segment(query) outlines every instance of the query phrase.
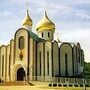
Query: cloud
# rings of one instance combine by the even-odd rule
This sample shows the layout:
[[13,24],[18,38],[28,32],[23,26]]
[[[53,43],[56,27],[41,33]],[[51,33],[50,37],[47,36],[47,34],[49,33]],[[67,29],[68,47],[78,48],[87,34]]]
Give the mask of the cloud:
[[83,19],[89,19],[90,21],[90,15],[82,13],[77,13],[74,15],[78,16]]
[[90,0],[76,0],[76,3],[82,4],[85,3],[83,4],[87,3],[90,3]]
[[4,12],[0,12],[0,17],[3,17],[1,18],[6,17],[12,15],[12,13],[8,11],[2,11]]
[[[51,15],[53,16],[51,17],[55,17],[55,15],[59,15],[57,16],[60,17],[64,19],[64,17],[66,21],[69,20],[70,20],[71,23],[71,20],[75,22],[76,21],[82,21],[83,20],[88,21],[90,19],[90,15],[88,14],[87,10],[82,9],[78,9],[78,7],[76,4],[77,8],[76,9],[74,5],[74,7],[71,5],[66,4],[62,4],[58,3],[60,4],[53,3],[49,3],[46,1],[34,1],[34,3],[36,3],[39,8],[38,7],[36,11],[40,13],[41,12],[46,9],[50,14]],[[79,2],[77,1],[81,2],[85,2],[86,1],[84,0],[85,1],[81,0],[76,0],[75,3]],[[72,2],[74,0],[68,0]],[[86,0],[87,3],[87,1],[90,2],[88,0]]]
[[15,4],[19,4],[26,3],[28,1],[26,0],[5,0],[4,2],[14,3]]

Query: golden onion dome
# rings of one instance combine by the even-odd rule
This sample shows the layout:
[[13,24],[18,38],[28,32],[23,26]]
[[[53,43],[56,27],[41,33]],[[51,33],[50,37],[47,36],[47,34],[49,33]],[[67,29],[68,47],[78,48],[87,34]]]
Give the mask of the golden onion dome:
[[27,13],[22,23],[23,26],[28,25],[28,26],[32,26],[33,23],[31,18],[30,18],[28,10],[27,9]]
[[46,11],[45,12],[44,16],[36,26],[36,30],[39,32],[40,32],[48,30],[52,30],[54,33],[55,29],[55,25],[48,17]]

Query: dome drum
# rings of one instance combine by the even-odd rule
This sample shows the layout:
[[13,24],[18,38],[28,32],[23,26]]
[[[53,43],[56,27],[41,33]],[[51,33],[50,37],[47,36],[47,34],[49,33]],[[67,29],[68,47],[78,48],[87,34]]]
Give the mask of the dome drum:
[[52,41],[53,39],[53,32],[52,32],[49,30],[44,30],[46,31],[42,31],[38,33],[38,36],[43,39],[48,41]]

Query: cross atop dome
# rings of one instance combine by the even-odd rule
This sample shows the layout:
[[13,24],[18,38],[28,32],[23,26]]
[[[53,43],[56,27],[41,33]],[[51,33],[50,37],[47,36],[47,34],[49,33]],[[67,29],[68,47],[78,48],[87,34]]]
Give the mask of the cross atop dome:
[[33,24],[33,22],[29,14],[29,1],[27,0],[27,3],[26,8],[27,6],[26,11],[26,15],[22,23],[22,26],[27,27],[31,27]]

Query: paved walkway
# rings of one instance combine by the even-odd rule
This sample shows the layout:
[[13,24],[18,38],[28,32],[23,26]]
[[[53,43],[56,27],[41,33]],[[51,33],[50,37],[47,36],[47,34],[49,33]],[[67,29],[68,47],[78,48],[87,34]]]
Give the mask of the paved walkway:
[[[0,90],[85,90],[83,86],[83,88],[77,88],[71,87],[73,88],[66,87],[68,88],[63,87],[65,88],[61,87],[54,87],[56,88],[52,87],[44,87],[30,86],[0,86]],[[85,89],[88,90],[90,90],[90,88]]]

